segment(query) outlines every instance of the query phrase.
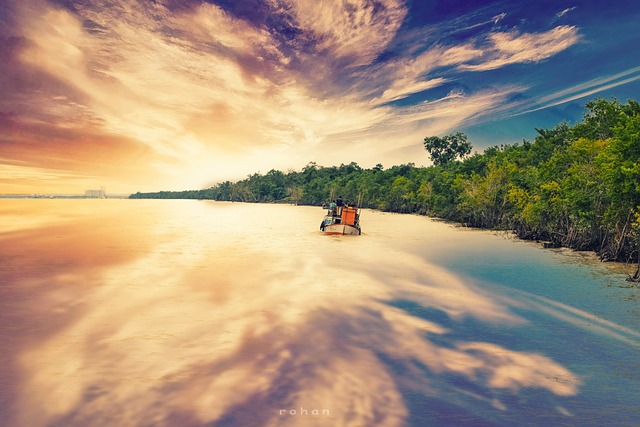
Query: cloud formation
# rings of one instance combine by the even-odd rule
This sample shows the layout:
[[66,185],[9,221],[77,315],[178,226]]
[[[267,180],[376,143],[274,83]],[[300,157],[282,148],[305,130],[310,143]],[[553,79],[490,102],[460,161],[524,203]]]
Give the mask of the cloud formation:
[[541,106],[533,110],[529,110],[526,112],[535,111],[553,106],[564,104],[569,102],[599,93],[608,89],[612,88],[640,80],[640,67],[636,67],[610,76],[605,76],[600,78],[591,80],[577,85],[569,87],[557,92],[540,97],[537,101]]
[[[291,227],[280,220],[285,214],[297,224],[316,223],[307,207],[292,212],[287,206],[252,206],[250,218],[260,218],[273,227],[250,226],[252,231],[241,240],[232,224],[243,224],[246,207],[230,204],[164,204],[159,216],[155,201],[140,206],[134,223],[118,204],[90,215],[78,213],[42,228],[41,218],[15,225],[2,238],[12,264],[3,277],[7,283],[22,283],[21,271],[35,256],[52,267],[36,271],[20,289],[27,320],[47,313],[55,322],[46,322],[45,336],[19,352],[21,383],[14,389],[15,425],[45,426],[57,423],[67,426],[136,426],[150,422],[158,426],[199,426],[228,423],[246,426],[301,425],[300,418],[282,416],[279,409],[328,408],[332,418],[317,421],[329,426],[372,425],[392,427],[406,425],[411,412],[439,418],[451,407],[461,414],[476,410],[477,419],[523,414],[535,409],[561,420],[566,416],[553,414],[565,397],[578,398],[582,379],[558,361],[535,350],[536,343],[510,348],[509,331],[541,327],[526,320],[529,297],[513,298],[492,292],[425,259],[424,244],[412,249],[409,234],[452,233],[447,225],[416,218],[415,228],[376,212],[367,213],[372,229],[383,224],[402,234],[402,247],[384,234],[344,245],[312,234],[297,235],[281,232]],[[410,394],[433,404],[434,411],[412,408]],[[501,341],[484,329],[493,327],[506,330]],[[59,257],[59,234],[71,250]],[[269,250],[260,249],[266,237],[271,236]],[[86,250],[85,241],[104,242]],[[317,253],[333,253],[332,257],[317,257]],[[157,222],[174,226],[158,228]],[[616,325],[602,325],[607,331]]]
[[[493,70],[510,64],[540,62],[577,43],[581,39],[577,27],[561,26],[539,33],[494,30],[482,24],[478,33],[465,40],[440,39],[426,27],[418,33],[424,37],[407,43],[405,25],[409,18],[407,4],[398,0],[358,0],[320,4],[305,0],[271,1],[251,11],[226,2],[139,2],[131,0],[85,1],[10,0],[2,32],[3,92],[0,109],[12,124],[2,138],[0,158],[23,162],[20,168],[43,167],[43,156],[30,151],[29,145],[43,146],[46,139],[51,157],[75,157],[64,140],[77,141],[86,152],[97,153],[109,151],[113,140],[125,142],[110,164],[125,163],[144,146],[147,151],[135,162],[139,182],[152,175],[162,188],[197,188],[217,180],[272,167],[295,167],[324,156],[325,145],[341,139],[342,161],[364,160],[353,148],[367,141],[378,157],[403,147],[423,134],[448,132],[467,119],[486,117],[515,90],[513,85],[495,85],[487,98],[487,89],[456,91],[460,115],[424,113],[435,103],[450,103],[451,94],[406,104],[407,99],[450,84],[460,78],[454,74]],[[98,175],[122,189],[137,179],[104,171]],[[73,174],[82,170],[53,162],[47,166]],[[486,23],[496,25],[508,15],[501,13],[488,16]],[[39,127],[38,137],[24,136]],[[373,133],[369,130],[385,128],[385,132]],[[420,123],[419,129],[404,124]]]
[[488,38],[489,44],[484,55],[486,59],[478,64],[463,64],[459,68],[463,70],[478,71],[492,70],[512,64],[542,61],[560,52],[577,43],[580,39],[577,28],[569,26],[559,26],[544,33],[534,34],[521,34],[515,31],[507,32],[498,32],[490,34]]

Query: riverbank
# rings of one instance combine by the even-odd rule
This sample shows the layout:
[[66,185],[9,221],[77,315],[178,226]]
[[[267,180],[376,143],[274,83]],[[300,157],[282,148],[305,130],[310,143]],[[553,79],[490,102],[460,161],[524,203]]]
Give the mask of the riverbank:
[[565,254],[574,257],[576,261],[582,263],[590,265],[603,265],[614,274],[625,275],[627,282],[632,282],[627,285],[623,285],[620,287],[640,287],[640,283],[636,280],[631,280],[636,272],[638,267],[635,263],[627,263],[618,261],[602,260],[595,251],[589,250],[577,250],[572,248],[552,245],[551,246],[548,241],[520,238],[514,230],[493,230],[477,227],[473,227],[453,221],[445,219],[426,216],[431,220],[440,221],[465,230],[489,233],[501,236],[507,239],[516,240],[542,249],[546,251]]

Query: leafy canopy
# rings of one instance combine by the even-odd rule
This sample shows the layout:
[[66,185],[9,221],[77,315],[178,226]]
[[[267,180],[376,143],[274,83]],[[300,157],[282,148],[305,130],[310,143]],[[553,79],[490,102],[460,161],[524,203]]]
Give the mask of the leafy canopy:
[[433,136],[424,138],[424,147],[429,152],[432,162],[436,165],[443,165],[455,160],[458,158],[463,158],[471,152],[472,146],[467,140],[467,137],[464,133],[459,132],[447,135],[442,137]]

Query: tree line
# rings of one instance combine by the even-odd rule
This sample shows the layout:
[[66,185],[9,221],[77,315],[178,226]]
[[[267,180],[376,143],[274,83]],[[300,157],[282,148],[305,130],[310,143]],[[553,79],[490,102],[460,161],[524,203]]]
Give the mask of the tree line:
[[[331,197],[340,197],[353,203],[359,201],[362,207],[401,213],[415,213],[456,221],[472,227],[511,230],[520,238],[544,241],[549,246],[595,251],[601,259],[640,263],[640,103],[630,100],[623,104],[618,101],[598,98],[587,103],[584,118],[573,126],[563,122],[550,129],[536,129],[537,135],[532,141],[489,147],[482,153],[470,154],[471,146],[462,132],[443,137],[425,137],[424,144],[434,164],[429,167],[417,167],[412,163],[386,168],[379,164],[372,168],[362,168],[354,162],[325,168],[311,161],[300,172],[271,170],[265,174],[256,173],[236,182],[225,181],[207,189],[182,191],[132,194],[131,198],[182,198],[226,201],[291,203],[307,205],[320,205]],[[638,280],[640,272],[636,271],[633,279]]]

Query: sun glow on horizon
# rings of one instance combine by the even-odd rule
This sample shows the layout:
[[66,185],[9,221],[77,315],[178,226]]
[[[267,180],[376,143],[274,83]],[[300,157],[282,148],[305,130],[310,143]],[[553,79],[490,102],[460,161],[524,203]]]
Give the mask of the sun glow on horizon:
[[[122,191],[196,188],[270,169],[299,169],[311,160],[328,166],[355,161],[361,165],[415,163],[427,161],[420,143],[426,134],[439,134],[538,108],[535,100],[522,101],[530,85],[502,79],[487,83],[468,83],[489,72],[519,64],[534,67],[584,41],[581,27],[565,23],[578,11],[549,13],[546,26],[531,27],[522,22],[509,29],[505,26],[511,15],[503,10],[479,10],[412,27],[412,5],[401,0],[386,0],[376,6],[369,0],[320,6],[305,0],[287,0],[279,6],[268,2],[261,14],[226,6],[187,0],[178,9],[172,1],[138,2],[131,0],[76,2],[69,8],[65,1],[35,0],[8,0],[0,25],[4,63],[0,67],[3,95],[0,101],[0,158],[6,158],[7,175],[0,178],[0,192],[52,189],[67,191],[97,180]],[[456,28],[467,28],[471,35],[459,38],[449,36]]]

